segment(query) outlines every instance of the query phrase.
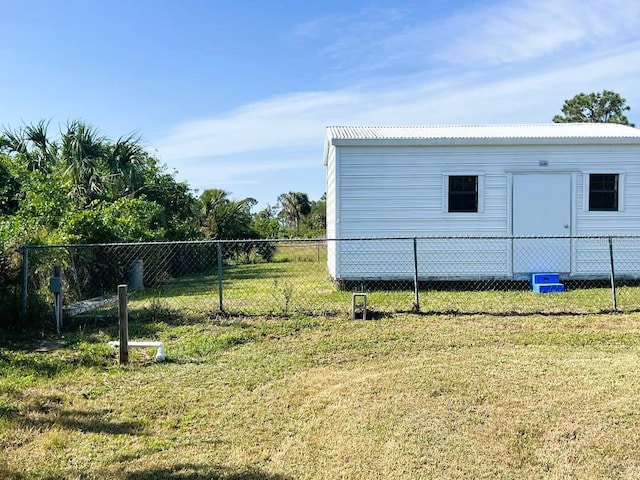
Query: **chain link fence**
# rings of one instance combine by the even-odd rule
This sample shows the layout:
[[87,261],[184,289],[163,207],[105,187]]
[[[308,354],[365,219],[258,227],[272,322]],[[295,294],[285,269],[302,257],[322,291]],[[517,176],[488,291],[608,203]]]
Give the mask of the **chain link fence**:
[[[580,314],[640,310],[640,237],[442,237],[335,239],[292,239],[42,246],[26,245],[23,250],[24,277],[22,305],[25,316],[32,313],[34,299],[45,299],[45,303],[53,304],[57,282],[51,279],[56,265],[61,277],[61,309],[65,317],[77,315],[107,315],[115,305],[117,285],[128,284],[130,311],[190,320],[200,320],[221,316],[352,315],[354,292],[367,294],[368,318],[401,312],[485,314]],[[531,272],[560,272],[564,292],[543,295],[532,291],[529,279]]]

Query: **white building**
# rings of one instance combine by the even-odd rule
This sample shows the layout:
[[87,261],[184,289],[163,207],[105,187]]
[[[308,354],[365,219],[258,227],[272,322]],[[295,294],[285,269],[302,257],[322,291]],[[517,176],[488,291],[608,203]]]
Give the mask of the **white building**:
[[[418,258],[420,277],[426,279],[497,278],[522,278],[533,272],[555,271],[566,277],[598,277],[609,270],[608,245],[576,237],[607,235],[640,236],[640,130],[622,124],[581,124],[380,127],[334,126],[327,128],[324,154],[327,176],[327,238],[332,239],[362,239],[387,237],[431,237],[420,241]],[[387,248],[380,241],[329,241],[328,264],[331,277],[341,280],[412,278],[414,261],[406,242],[387,241]],[[628,262],[618,267],[619,273],[640,274],[640,248],[629,240],[622,248],[638,250],[638,263]],[[506,237],[512,236],[551,236],[563,238],[487,240],[483,237]],[[441,239],[445,237],[482,237],[476,241],[469,238]]]

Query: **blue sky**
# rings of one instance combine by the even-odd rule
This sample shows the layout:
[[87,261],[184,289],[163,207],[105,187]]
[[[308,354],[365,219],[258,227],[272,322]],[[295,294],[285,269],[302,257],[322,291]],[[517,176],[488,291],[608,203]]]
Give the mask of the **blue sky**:
[[279,194],[291,191],[305,191],[313,201],[324,193],[323,143],[326,125],[543,123],[559,113],[564,100],[578,93],[610,89],[623,95],[631,107],[630,120],[640,126],[640,2],[633,0],[367,1],[193,0],[111,0],[102,2],[34,0],[2,3],[0,124],[11,127],[51,119],[51,133],[57,133],[70,119],[83,119],[113,139],[136,131],[142,136],[144,144],[194,189],[223,188],[234,198],[255,197],[261,206],[274,205]]

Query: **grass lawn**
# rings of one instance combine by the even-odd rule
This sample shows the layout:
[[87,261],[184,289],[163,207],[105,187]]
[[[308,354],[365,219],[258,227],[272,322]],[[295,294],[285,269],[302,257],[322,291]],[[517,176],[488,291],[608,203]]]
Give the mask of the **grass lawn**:
[[350,292],[339,292],[304,261],[294,261],[233,268],[225,286],[225,301],[233,315],[216,315],[217,291],[187,279],[158,291],[131,295],[130,339],[163,340],[170,359],[156,364],[153,350],[131,350],[129,366],[117,365],[117,352],[106,343],[117,338],[117,316],[113,310],[68,322],[62,335],[0,336],[0,479],[266,479],[564,478],[640,478],[640,324],[637,313],[596,313],[609,292],[596,289],[541,296],[527,292],[430,292],[422,297],[423,314],[403,313],[397,305],[411,306],[412,291],[370,292],[369,302],[376,320],[350,320]]
[[70,479],[79,478],[152,479],[472,478],[637,478],[640,474],[640,414],[636,406],[640,395],[640,329],[636,315],[517,316],[427,315],[401,314],[369,322],[344,318],[222,319],[191,323],[132,318],[132,338],[158,338],[167,343],[168,363],[154,363],[152,351],[131,350],[132,363],[125,368],[116,364],[117,352],[105,345],[118,331],[113,322],[82,328],[78,324],[62,335],[46,338],[4,339],[0,353],[0,475],[3,479]]
[[[330,280],[326,262],[326,252],[316,244],[279,244],[271,263],[225,264],[222,275],[222,303],[224,311],[234,316],[280,316],[284,315],[341,316],[350,314],[352,288],[341,290]],[[589,287],[570,288],[563,294],[542,295],[526,290],[492,289],[487,281],[488,288],[478,288],[478,284],[469,283],[470,290],[435,289],[426,282],[420,286],[419,301],[422,312],[445,314],[547,314],[569,313],[574,314],[602,313],[613,310],[611,291],[607,284],[593,282]],[[215,271],[172,280],[132,295],[132,309],[149,309],[151,301],[154,310],[167,310],[178,316],[202,319],[214,317],[220,312],[219,284]],[[362,288],[368,292],[368,302],[374,316],[412,312],[415,300],[412,281],[352,285],[357,291]],[[627,312],[640,310],[640,287],[620,286],[618,290],[618,309]],[[500,281],[493,285],[499,287]]]

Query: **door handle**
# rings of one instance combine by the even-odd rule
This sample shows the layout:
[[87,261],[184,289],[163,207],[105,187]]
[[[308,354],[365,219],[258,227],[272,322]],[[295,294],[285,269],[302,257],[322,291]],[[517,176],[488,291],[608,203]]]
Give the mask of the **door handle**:
[[568,229],[569,227],[568,223],[567,225],[566,223],[564,226],[565,229]]

